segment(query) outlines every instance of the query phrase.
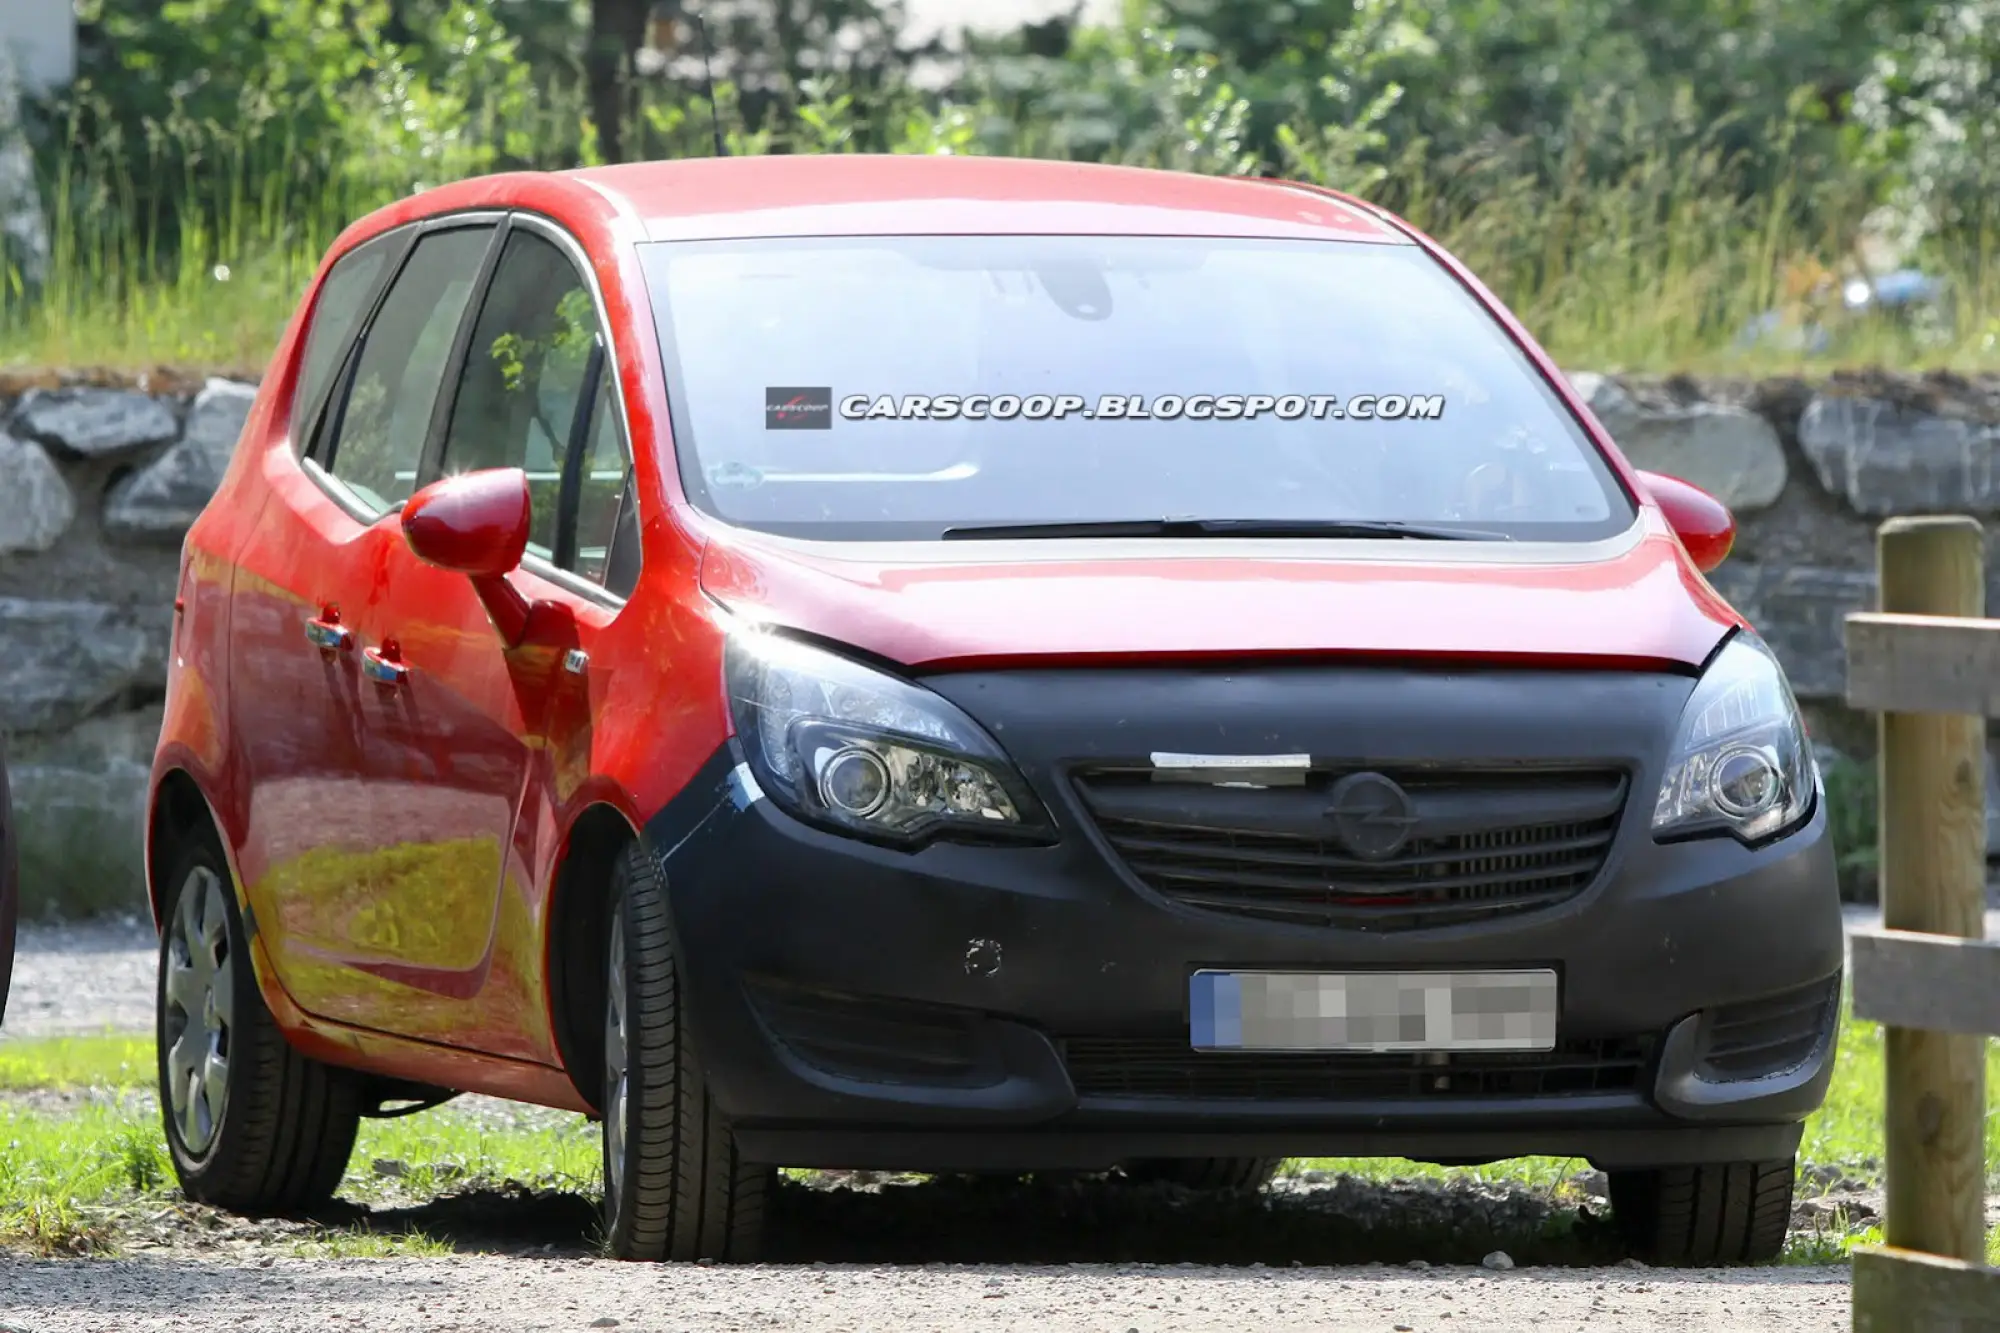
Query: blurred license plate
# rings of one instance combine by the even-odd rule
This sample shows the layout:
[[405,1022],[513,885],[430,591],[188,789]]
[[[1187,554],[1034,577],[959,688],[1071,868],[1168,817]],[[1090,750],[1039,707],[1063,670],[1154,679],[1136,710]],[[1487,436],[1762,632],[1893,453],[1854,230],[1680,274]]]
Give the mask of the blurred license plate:
[[1197,971],[1191,978],[1191,1041],[1195,1049],[1223,1051],[1461,1051],[1550,1050],[1555,1044],[1558,991],[1554,970],[1327,974]]

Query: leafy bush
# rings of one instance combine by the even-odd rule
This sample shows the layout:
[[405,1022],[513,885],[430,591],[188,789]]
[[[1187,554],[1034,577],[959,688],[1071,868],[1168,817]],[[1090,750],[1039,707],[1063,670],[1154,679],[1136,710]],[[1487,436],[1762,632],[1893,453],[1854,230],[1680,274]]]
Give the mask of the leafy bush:
[[1876,763],[1842,757],[1824,773],[1829,829],[1834,844],[1843,901],[1869,903],[1878,902],[1878,783]]
[[1996,0],[1939,5],[1897,0],[1294,0],[1272,7],[1199,0],[1127,0],[1119,22],[1092,29],[1058,21],[976,41],[951,62],[898,44],[897,4],[875,0],[709,0],[717,105],[710,107],[692,24],[642,0],[511,0],[81,0],[84,78],[62,103],[41,108],[39,159],[58,246],[47,287],[33,291],[20,270],[0,274],[0,359],[257,367],[316,260],[342,223],[413,190],[472,173],[711,153],[718,112],[731,152],[998,153],[1244,174],[1281,173],[1362,192],[1407,215],[1461,253],[1556,351],[1602,369],[1692,368],[1737,355],[1739,333],[1783,298],[1789,274],[1809,270],[1850,277],[1863,224],[1891,203],[1958,299],[1932,343],[1849,341],[1840,356],[1978,366],[2000,353],[1990,142]]
[[2000,0],[1963,0],[1935,6],[1922,28],[1890,45],[1878,58],[1856,96],[1857,121],[1874,136],[1868,146],[1894,174],[1894,196],[1921,229],[1946,248],[1961,251],[1961,260],[1991,260],[1978,243],[2000,222]]

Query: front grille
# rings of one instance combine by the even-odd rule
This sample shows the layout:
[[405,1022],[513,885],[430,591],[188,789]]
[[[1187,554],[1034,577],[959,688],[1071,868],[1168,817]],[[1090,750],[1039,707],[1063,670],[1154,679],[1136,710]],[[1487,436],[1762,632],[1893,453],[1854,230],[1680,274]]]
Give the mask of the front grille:
[[1773,1076],[1798,1068],[1813,1056],[1835,1023],[1840,981],[1837,978],[1756,1001],[1720,1007],[1710,1013],[1701,1072],[1710,1081],[1737,1081]]
[[1386,859],[1366,859],[1348,850],[1328,813],[1342,771],[1311,770],[1296,785],[1255,787],[1161,780],[1150,770],[1096,770],[1076,775],[1085,806],[1119,859],[1149,888],[1189,906],[1261,919],[1366,930],[1398,930],[1472,921],[1561,903],[1593,883],[1609,853],[1628,791],[1626,774],[1613,770],[1482,770],[1416,768],[1382,771],[1407,793],[1411,821],[1407,843]]
[[1195,1051],[1184,1038],[1075,1038],[1062,1042],[1067,1069],[1081,1097],[1324,1101],[1556,1096],[1633,1091],[1641,1086],[1652,1057],[1651,1037],[1570,1039],[1545,1052],[1347,1054],[1226,1052]]

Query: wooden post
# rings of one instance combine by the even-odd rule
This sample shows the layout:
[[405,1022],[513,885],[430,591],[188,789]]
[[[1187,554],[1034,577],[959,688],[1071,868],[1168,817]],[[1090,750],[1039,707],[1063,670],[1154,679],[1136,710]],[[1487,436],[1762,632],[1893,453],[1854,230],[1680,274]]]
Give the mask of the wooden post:
[[2000,1271],[1931,1255],[1877,1247],[1858,1247],[1853,1253],[1853,1333],[1968,1333],[2000,1327]]
[[[1984,937],[1985,825],[1984,813],[1985,719],[1973,716],[1884,712],[1880,718],[1880,878],[1885,928],[1977,939]],[[1982,1037],[1889,1027],[1886,1031],[1886,1244],[1978,1264],[1984,1261],[1984,1047]],[[1882,612],[1975,618],[1984,617],[1983,533],[1969,516],[1894,518],[1881,527],[1877,541]]]

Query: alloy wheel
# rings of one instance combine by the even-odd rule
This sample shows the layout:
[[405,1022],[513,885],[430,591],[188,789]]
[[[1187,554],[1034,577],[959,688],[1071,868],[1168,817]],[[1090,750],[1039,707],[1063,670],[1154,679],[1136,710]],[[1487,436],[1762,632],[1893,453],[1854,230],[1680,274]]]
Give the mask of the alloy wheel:
[[210,868],[197,865],[183,883],[169,931],[165,985],[165,1025],[167,1080],[172,1115],[185,1151],[199,1159],[213,1143],[226,1106],[233,1017],[233,956],[230,952],[223,882]]

